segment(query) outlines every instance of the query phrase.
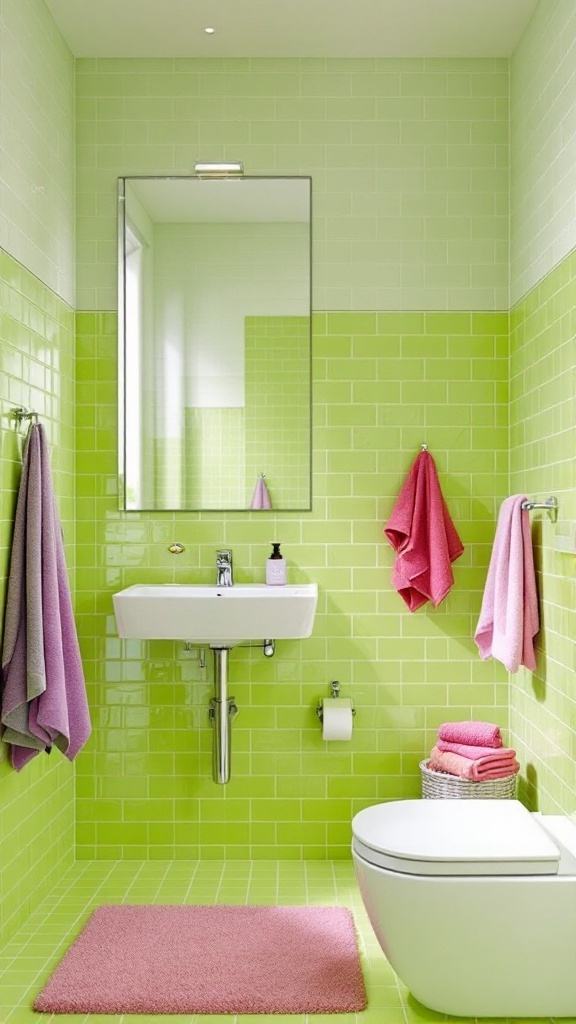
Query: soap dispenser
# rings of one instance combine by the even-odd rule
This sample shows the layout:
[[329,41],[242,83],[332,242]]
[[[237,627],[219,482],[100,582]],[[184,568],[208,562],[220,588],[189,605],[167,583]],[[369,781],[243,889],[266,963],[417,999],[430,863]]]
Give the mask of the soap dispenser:
[[276,542],[272,542],[272,552],[266,563],[266,585],[286,585],[286,561],[280,552],[280,543]]

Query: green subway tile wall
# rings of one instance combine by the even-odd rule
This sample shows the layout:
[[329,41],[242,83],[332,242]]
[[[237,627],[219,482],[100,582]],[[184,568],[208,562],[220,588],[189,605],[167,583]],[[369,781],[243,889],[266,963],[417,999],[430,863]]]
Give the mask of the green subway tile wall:
[[[576,418],[575,358],[574,347],[576,280],[576,253],[572,253],[513,309],[511,321],[511,387],[510,404],[511,426],[511,492],[525,492],[541,501],[553,494],[559,499],[558,523],[554,527],[547,513],[531,513],[543,628],[539,644],[537,672],[533,675],[524,669],[511,678],[511,723],[526,775],[526,797],[532,807],[551,813],[575,814],[576,808],[576,761],[573,754],[576,729],[576,705],[574,697],[574,671],[576,664],[576,584],[574,570],[574,555],[576,508],[576,478],[573,441]],[[572,554],[559,552],[556,545],[563,536],[572,544]]]
[[246,470],[243,503],[248,508],[259,473],[264,473],[273,507],[280,509],[309,509],[311,504],[310,489],[311,465],[310,445],[311,415],[310,363],[311,357],[310,317],[290,316],[252,316],[245,319],[245,425]]
[[[447,717],[488,717],[508,726],[507,674],[499,663],[479,661],[473,639],[498,505],[507,492],[508,313],[317,313],[313,319],[314,415],[314,498],[312,512],[262,515],[255,513],[121,513],[116,510],[116,323],[113,314],[78,315],[77,610],[95,728],[88,750],[77,760],[77,851],[80,858],[348,858],[351,820],[354,811],[376,800],[419,795],[418,761],[430,750],[438,724]],[[234,649],[230,658],[230,687],[241,710],[233,726],[232,782],[221,788],[211,780],[211,734],[207,709],[212,690],[212,663],[202,669],[197,653],[173,642],[118,640],[110,595],[124,586],[143,581],[213,582],[215,549],[223,545],[233,548],[237,582],[263,581],[270,538],[283,540],[290,582],[317,580],[321,592],[314,634],[309,640],[278,642],[276,656],[268,661],[259,650]],[[445,496],[467,550],[455,564],[455,588],[443,605],[411,615],[391,586],[392,551],[381,532],[404,477],[424,440],[436,459]],[[324,743],[314,707],[334,678],[340,680],[344,694],[353,698],[357,711],[352,742]],[[187,550],[176,559],[167,549],[177,539]]]
[[[0,510],[0,590],[3,609],[5,602],[16,497],[20,476],[23,443],[26,427],[19,431],[10,411],[20,405],[39,411],[48,436],[55,488],[66,541],[66,551],[73,585],[75,527],[74,515],[74,314],[68,305],[6,253],[0,249],[0,327],[1,349],[0,374],[0,403],[2,419],[2,493]],[[50,757],[40,755],[20,773],[15,773],[7,759],[8,748],[0,744],[0,942],[7,940],[26,919],[38,901],[43,898],[74,859],[74,769],[56,750]]]
[[[445,716],[490,716],[507,726],[509,685],[502,665],[480,662],[473,640],[498,505],[508,490],[508,312],[508,263],[508,62],[489,60],[78,60],[77,65],[78,338],[77,363],[78,613],[96,727],[91,747],[78,763],[78,850],[80,857],[347,857],[352,811],[370,801],[419,793],[418,761],[430,750],[437,725]],[[196,159],[241,159],[248,174],[311,174],[313,202],[313,510],[264,516],[248,513],[118,513],[116,499],[116,288],[116,181],[119,174],[189,174]],[[233,728],[233,780],[226,788],[212,783],[207,705],[212,691],[212,665],[201,669],[196,653],[172,644],[118,640],[110,600],[114,590],[138,581],[213,581],[216,547],[233,547],[237,581],[261,581],[271,539],[282,541],[291,581],[317,580],[321,595],[313,638],[279,645],[274,660],[240,647],[231,656],[231,686],[241,710]],[[435,456],[450,508],[467,548],[457,564],[455,590],[438,610],[411,615],[390,587],[392,553],[381,531],[406,473],[424,440]],[[352,743],[323,744],[314,708],[336,677],[358,711]],[[167,550],[176,539],[187,548],[176,560]]]

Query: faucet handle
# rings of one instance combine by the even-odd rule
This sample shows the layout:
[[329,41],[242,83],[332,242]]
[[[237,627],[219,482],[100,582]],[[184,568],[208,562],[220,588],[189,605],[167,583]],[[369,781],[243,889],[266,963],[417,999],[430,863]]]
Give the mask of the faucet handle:
[[222,564],[232,564],[232,549],[218,549],[216,553],[217,559],[217,563]]

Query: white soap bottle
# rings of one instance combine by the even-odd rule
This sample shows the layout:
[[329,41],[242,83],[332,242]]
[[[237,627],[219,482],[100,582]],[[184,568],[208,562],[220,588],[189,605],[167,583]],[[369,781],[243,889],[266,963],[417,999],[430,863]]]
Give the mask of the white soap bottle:
[[272,542],[272,553],[267,560],[266,565],[266,585],[286,585],[286,561],[280,552],[280,543],[276,542]]

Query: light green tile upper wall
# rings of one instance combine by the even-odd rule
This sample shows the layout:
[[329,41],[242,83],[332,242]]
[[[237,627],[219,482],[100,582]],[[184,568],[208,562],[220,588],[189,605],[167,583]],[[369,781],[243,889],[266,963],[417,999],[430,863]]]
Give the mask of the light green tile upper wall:
[[77,66],[78,309],[99,310],[116,309],[116,180],[120,174],[191,174],[196,160],[242,159],[247,174],[300,174],[313,176],[313,303],[315,309],[508,309],[508,62],[504,60],[202,60],[172,60],[78,60]]
[[74,257],[74,61],[43,0],[1,0],[0,10],[0,133],[2,140],[2,157],[0,163],[0,241],[7,251],[68,303],[73,305],[75,276]]
[[511,60],[511,305],[516,303],[576,246],[574,166],[576,162],[576,68],[573,55],[576,42],[576,7],[573,0],[541,0],[525,34]]

